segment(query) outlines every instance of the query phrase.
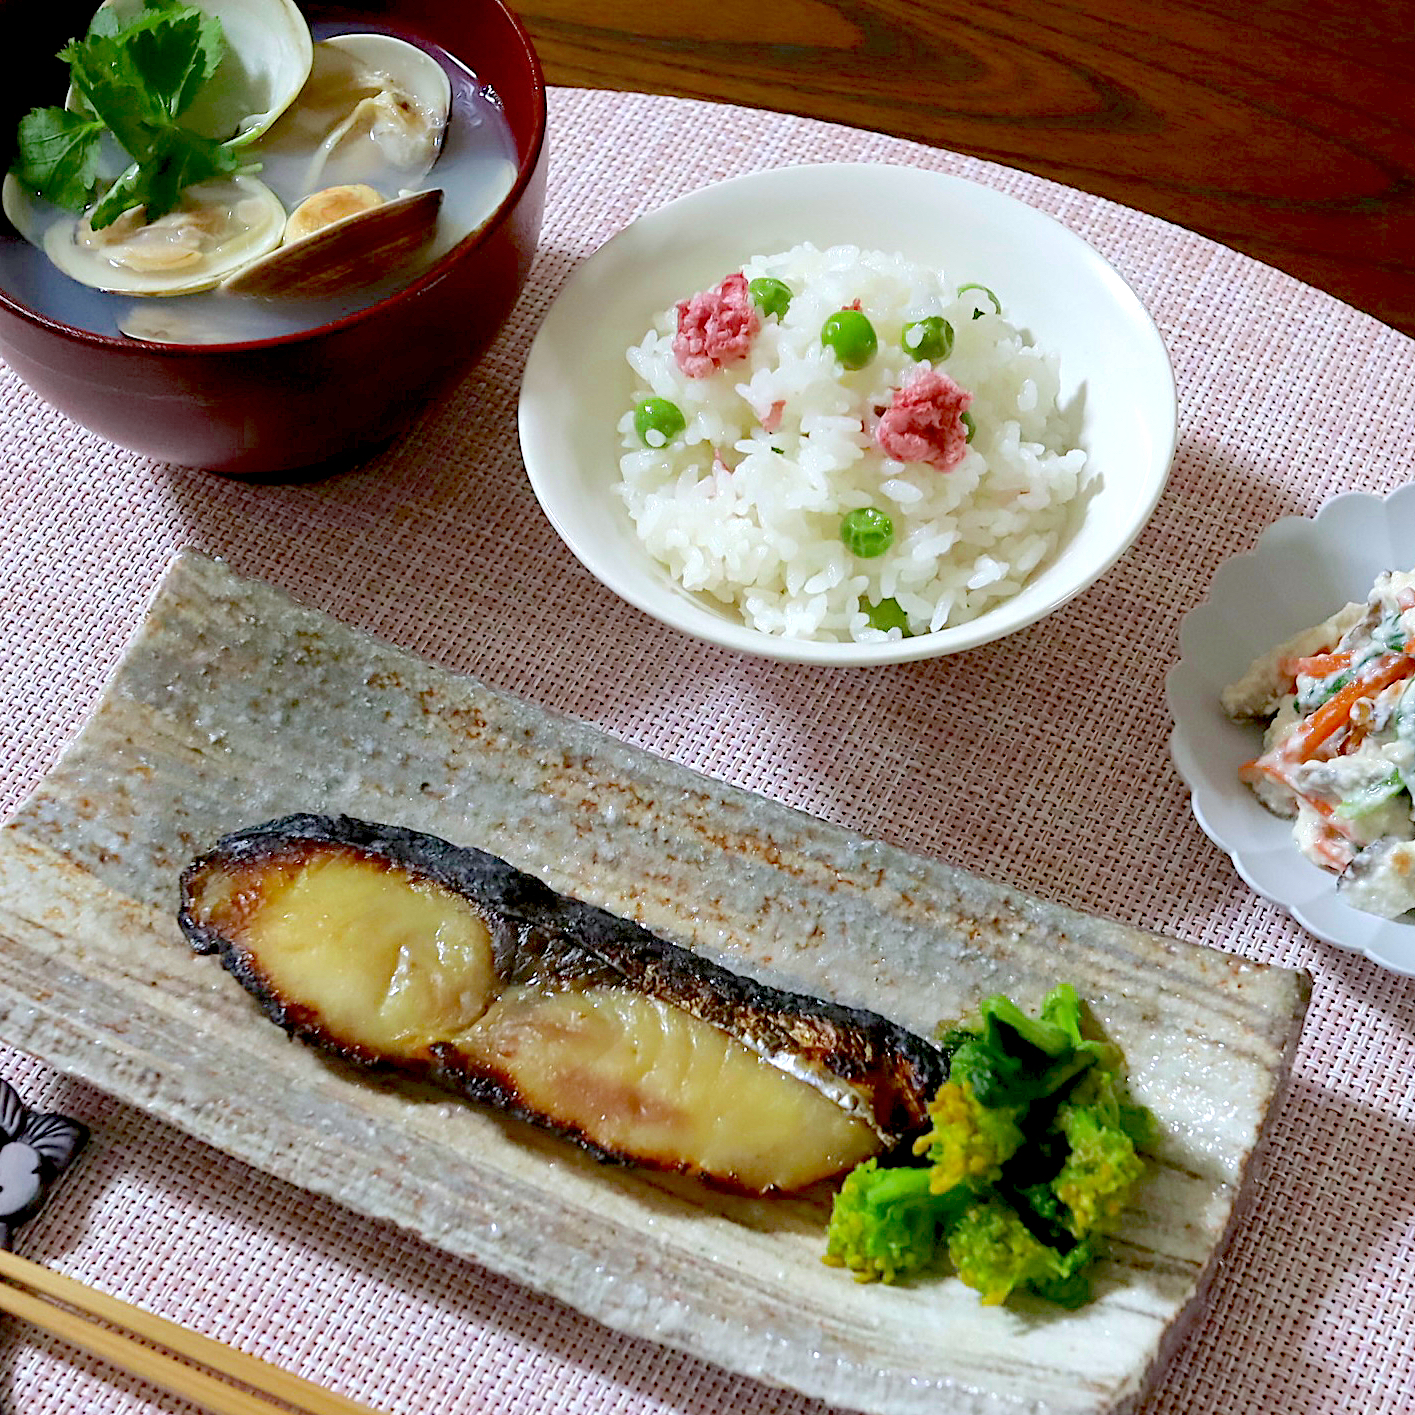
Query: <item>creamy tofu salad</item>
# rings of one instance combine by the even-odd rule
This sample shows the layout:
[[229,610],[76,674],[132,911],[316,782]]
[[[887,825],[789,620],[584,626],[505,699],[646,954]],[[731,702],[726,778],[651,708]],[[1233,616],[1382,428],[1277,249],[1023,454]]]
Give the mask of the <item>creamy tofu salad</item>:
[[1240,777],[1269,809],[1292,820],[1295,843],[1307,859],[1338,875],[1337,887],[1346,902],[1361,910],[1394,920],[1415,908],[1415,572],[1389,572],[1379,576],[1366,602],[1349,604],[1321,624],[1301,632],[1254,662],[1240,680],[1223,690],[1222,707],[1233,719],[1267,722],[1262,754],[1243,766]]

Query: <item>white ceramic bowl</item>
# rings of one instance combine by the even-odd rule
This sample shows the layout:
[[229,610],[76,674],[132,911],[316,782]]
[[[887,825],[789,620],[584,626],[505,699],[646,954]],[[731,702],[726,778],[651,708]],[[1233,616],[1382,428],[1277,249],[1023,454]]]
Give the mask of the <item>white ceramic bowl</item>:
[[[896,165],[830,164],[761,171],[690,193],[641,218],[611,239],[574,273],[551,308],[532,346],[523,378],[519,415],[523,459],[540,504],[567,545],[593,574],[630,604],[687,633],[731,649],[791,661],[839,665],[862,665],[931,657],[983,644],[1033,623],[1097,580],[1142,530],[1164,487],[1175,445],[1176,405],[1172,371],[1160,335],[1137,297],[1098,252],[1050,217],[1008,196],[964,180]],[[963,625],[896,642],[837,644],[779,637],[750,628],[727,608],[681,589],[642,546],[615,487],[621,450],[616,423],[631,401],[632,375],[624,354],[675,301],[716,284],[750,256],[787,249],[803,241],[882,249],[943,268],[952,281],[981,283],[1000,292],[1010,319],[1060,356],[1063,406],[1080,397],[1081,438],[1097,483],[1068,539],[1015,597]]]
[[1265,530],[1252,551],[1229,560],[1218,569],[1206,600],[1182,619],[1179,661],[1168,673],[1165,693],[1174,724],[1170,744],[1173,761],[1191,791],[1193,813],[1206,834],[1229,854],[1243,879],[1321,939],[1358,952],[1398,972],[1415,975],[1415,923],[1385,920],[1353,909],[1337,895],[1334,876],[1303,859],[1292,840],[1291,824],[1265,810],[1236,776],[1240,764],[1258,754],[1260,729],[1231,722],[1220,709],[1219,693],[1240,676],[1252,660],[1302,628],[1318,623],[1347,602],[1365,600],[1378,573],[1415,565],[1415,488],[1412,484],[1385,498],[1363,493],[1344,493],[1325,504],[1314,518],[1286,517]]

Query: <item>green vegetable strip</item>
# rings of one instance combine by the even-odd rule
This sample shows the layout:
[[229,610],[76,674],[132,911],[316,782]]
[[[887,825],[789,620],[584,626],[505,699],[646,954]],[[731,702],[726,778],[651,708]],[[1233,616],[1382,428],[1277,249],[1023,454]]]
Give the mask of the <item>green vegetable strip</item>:
[[1335,814],[1347,819],[1355,818],[1374,810],[1399,794],[1404,788],[1404,781],[1400,771],[1393,769],[1386,777],[1366,785],[1341,801],[1335,808]]

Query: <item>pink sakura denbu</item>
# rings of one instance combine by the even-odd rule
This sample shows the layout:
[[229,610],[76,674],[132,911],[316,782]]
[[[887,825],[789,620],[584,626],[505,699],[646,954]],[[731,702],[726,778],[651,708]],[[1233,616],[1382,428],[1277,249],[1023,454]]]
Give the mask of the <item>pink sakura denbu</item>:
[[718,287],[695,295],[677,304],[677,330],[672,343],[673,354],[680,370],[689,378],[707,378],[724,366],[745,359],[761,326],[760,318],[750,299],[745,275],[739,272],[728,276]]
[[[745,275],[737,273],[729,276],[715,289],[700,293],[677,304],[677,330],[672,345],[675,361],[686,376],[696,378],[708,377],[727,364],[739,361],[746,357],[761,326],[760,317],[751,300]],[[768,434],[779,429],[786,402],[778,399],[759,421]]]
[[949,472],[961,463],[967,452],[967,431],[961,416],[971,404],[972,396],[945,373],[923,368],[895,392],[891,406],[882,413],[875,430],[875,441],[886,456],[898,461],[924,463],[941,472]]
[[[960,415],[971,405],[972,396],[945,373],[925,368],[895,391],[891,406],[881,415],[873,436],[883,453],[896,461],[924,463],[943,473],[953,470],[966,456],[967,432]],[[720,285],[676,304],[677,328],[671,345],[678,368],[689,378],[708,378],[725,366],[746,358],[762,322],[751,300],[745,275],[738,271],[726,277]],[[777,401],[759,421],[768,433],[778,430],[785,402]],[[860,310],[861,302],[857,299],[846,308]]]

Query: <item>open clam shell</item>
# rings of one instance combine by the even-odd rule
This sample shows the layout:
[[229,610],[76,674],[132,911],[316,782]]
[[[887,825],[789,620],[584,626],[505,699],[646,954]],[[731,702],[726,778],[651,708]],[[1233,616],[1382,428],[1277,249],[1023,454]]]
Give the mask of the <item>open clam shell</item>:
[[407,195],[393,201],[354,212],[271,252],[234,273],[222,286],[227,293],[277,297],[318,298],[364,288],[396,273],[406,260],[430,241],[435,231],[443,193],[436,189]]
[[280,242],[287,214],[271,189],[252,176],[239,175],[189,186],[174,210],[158,220],[144,224],[140,207],[95,233],[85,218],[71,218],[48,227],[42,246],[52,262],[68,276],[92,288],[119,293],[150,295],[179,295],[209,289]]
[[[245,144],[264,133],[296,98],[310,74],[314,47],[310,28],[293,0],[194,0],[198,8],[220,20],[227,45],[222,61],[180,120],[184,126],[208,138]],[[106,0],[100,9],[113,11],[122,19],[141,12],[144,0]],[[79,110],[83,104],[71,88],[65,107]]]
[[375,33],[337,35],[315,45],[311,71],[298,97],[253,151],[265,166],[272,184],[292,204],[323,187],[368,182],[388,196],[416,185],[430,169],[438,156],[451,105],[451,85],[447,73],[430,53],[399,38]]
[[0,208],[21,236],[32,245],[42,247],[45,223],[36,207],[36,198],[18,179],[13,173],[7,173],[0,185]]

